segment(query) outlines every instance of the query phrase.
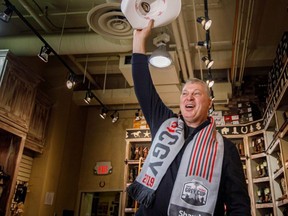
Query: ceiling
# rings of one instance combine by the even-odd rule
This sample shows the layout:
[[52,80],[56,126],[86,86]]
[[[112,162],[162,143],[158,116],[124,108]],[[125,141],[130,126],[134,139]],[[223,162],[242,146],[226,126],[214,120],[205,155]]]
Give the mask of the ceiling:
[[[93,92],[99,100],[92,101],[92,105],[99,105],[99,102],[111,107],[138,104],[133,89],[133,82],[131,78],[131,67],[129,60],[131,55],[133,30],[120,10],[121,1],[89,0],[10,0],[12,1],[2,0],[1,11],[5,10],[5,3],[10,2],[23,17],[22,19],[14,12],[9,23],[0,22],[0,49],[9,49],[15,54],[21,56],[36,56],[44,42],[39,38],[44,39],[53,49],[57,53],[53,61],[46,63],[50,67],[61,64],[74,72],[82,80],[85,73],[86,85],[79,85],[74,89],[73,98],[77,104],[84,105],[83,99],[89,82]],[[208,15],[212,21],[212,25],[209,31],[211,40],[211,56],[215,63],[212,67],[212,75],[216,82],[213,88],[216,102],[226,106],[237,99],[242,98],[263,103],[266,96],[267,74],[271,67],[276,54],[276,48],[284,32],[288,30],[288,0],[280,0],[276,2],[272,0],[208,0]],[[182,0],[182,9],[177,19],[167,26],[154,28],[151,37],[147,45],[147,51],[151,52],[156,48],[152,40],[161,33],[167,33],[170,37],[168,44],[174,63],[170,68],[162,70],[151,68],[153,80],[164,102],[172,107],[178,104],[181,83],[189,77],[197,77],[205,80],[207,76],[207,71],[201,59],[207,52],[205,48],[196,46],[198,41],[204,41],[206,37],[206,31],[195,20],[200,16],[204,16],[204,0]],[[61,81],[54,79],[54,85],[66,85]],[[155,0],[145,0],[150,2]]]

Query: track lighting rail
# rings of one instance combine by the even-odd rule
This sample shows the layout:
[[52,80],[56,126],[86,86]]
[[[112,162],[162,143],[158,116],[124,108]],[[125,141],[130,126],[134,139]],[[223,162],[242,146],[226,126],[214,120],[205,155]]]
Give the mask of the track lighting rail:
[[58,54],[48,43],[41,35],[26,19],[16,7],[8,0],[4,0],[6,7],[10,9],[16,13],[20,19],[24,22],[26,26],[30,28],[35,35],[43,42],[44,46],[50,49],[50,50],[57,58],[71,73],[75,74],[75,73],[71,68]]
[[[5,10],[10,10],[10,12],[14,11],[17,15],[32,32],[43,42],[45,49],[49,50],[49,53],[53,53],[58,60],[67,68],[71,76],[76,76],[76,74],[71,68],[64,60],[49,44],[41,35],[26,19],[16,7],[8,0],[4,0],[5,4],[5,6],[8,8]],[[99,103],[102,107],[106,107],[97,96],[93,94],[93,96]],[[73,87],[72,85],[71,89]],[[42,48],[41,49],[42,51]]]

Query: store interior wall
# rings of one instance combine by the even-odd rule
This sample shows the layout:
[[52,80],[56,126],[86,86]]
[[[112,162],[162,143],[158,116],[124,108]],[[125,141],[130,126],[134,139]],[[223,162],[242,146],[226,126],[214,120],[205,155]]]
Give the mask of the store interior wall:
[[[127,128],[132,128],[134,112],[130,111],[121,111],[119,120],[113,124],[109,115],[104,120],[99,117],[99,108],[91,107],[88,111],[83,154],[80,172],[79,187],[79,191],[96,191],[119,190],[123,189],[124,176],[123,176],[126,144],[125,137]],[[102,176],[94,175],[93,171],[96,161],[111,161],[113,169],[111,174]]]
[[[38,59],[30,58],[24,58],[25,64],[29,65],[42,76],[44,80],[40,87],[48,96],[52,103],[52,107],[47,130],[46,141],[46,146],[42,154],[37,155],[34,159],[27,197],[25,201],[25,215],[30,216],[34,215],[49,216],[54,215],[61,216],[64,210],[73,210],[76,216],[79,209],[81,192],[123,191],[123,184],[124,159],[126,144],[125,137],[127,128],[132,128],[134,117],[134,111],[121,111],[119,120],[114,124],[111,122],[110,113],[104,121],[99,116],[100,108],[96,106],[88,107],[76,105],[72,100],[72,91],[67,89],[65,85],[65,78],[67,71],[63,68],[57,68],[37,63]],[[100,176],[95,175],[93,171],[96,161],[111,161],[113,168],[112,174],[108,175]],[[46,203],[45,196],[49,194],[54,194],[52,205]],[[57,77],[59,81],[51,80],[50,77]],[[58,87],[55,82],[61,83]]]
[[[45,64],[40,63],[34,58],[22,58],[23,62],[30,67],[32,71],[39,73],[43,77],[43,81],[39,86],[47,95],[52,104],[50,116],[46,135],[45,148],[42,154],[35,154],[29,183],[27,196],[24,205],[24,214],[28,216],[39,215],[43,216],[58,215],[62,215],[63,209],[74,209],[76,203],[79,175],[80,164],[82,153],[84,134],[83,128],[85,128],[86,118],[86,110],[76,105],[72,101],[72,92],[67,89],[64,84],[61,86],[54,86],[50,84],[49,76],[53,74],[58,74],[58,78],[62,76],[65,80],[66,72],[64,68],[50,68]],[[55,194],[51,203],[45,204],[50,200],[45,200],[45,196]]]

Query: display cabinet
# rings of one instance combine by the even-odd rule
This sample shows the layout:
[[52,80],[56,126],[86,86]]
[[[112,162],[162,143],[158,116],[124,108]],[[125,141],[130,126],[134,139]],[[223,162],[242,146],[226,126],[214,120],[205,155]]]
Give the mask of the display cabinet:
[[288,60],[287,56],[288,50],[287,46],[288,44],[288,33],[286,32],[283,36],[277,49],[277,55],[272,68],[275,73],[277,71],[278,76],[273,81],[273,88],[270,86],[270,93],[267,99],[267,107],[264,114],[263,120],[265,127],[266,148],[268,157],[268,162],[270,165],[270,173],[271,171],[270,179],[273,193],[274,213],[276,215],[283,215],[288,208],[287,187],[287,167],[288,151],[288,137],[287,130],[288,120],[287,116],[288,110],[288,66],[287,68]]
[[244,173],[246,181],[247,185],[248,183],[248,177],[247,166],[249,167],[248,163],[247,165],[248,155],[248,151],[245,145],[245,140],[243,136],[239,137],[231,137],[229,138],[236,146],[238,150],[240,157]]
[[271,77],[276,74],[273,79],[269,79],[269,95],[267,99],[267,107],[264,114],[263,120],[265,127],[266,150],[270,167],[270,179],[272,187],[272,197],[274,205],[274,215],[285,215],[284,213],[288,209],[287,186],[287,165],[286,167],[288,156],[288,140],[287,129],[288,122],[287,118],[288,108],[288,66],[287,68],[288,60],[287,56],[288,52],[288,32],[285,32],[277,48],[276,55],[270,74]]
[[273,215],[273,203],[271,186],[270,177],[267,154],[265,148],[265,144],[264,135],[263,131],[257,133],[249,134],[248,139],[248,143],[250,155],[250,160],[251,170],[250,170],[252,178],[251,191],[253,195],[249,198],[253,199],[255,215]]
[[287,185],[287,169],[288,167],[284,165],[288,158],[288,143],[287,124],[286,111],[284,111],[286,106],[278,106],[272,115],[266,130],[267,149],[267,153],[269,158],[270,169],[271,173],[270,177],[271,179],[271,183],[273,187],[273,191],[274,207],[275,207],[274,211],[275,215],[283,215],[284,210],[288,208]]
[[136,178],[140,171],[149,151],[151,143],[150,130],[148,129],[126,129],[126,150],[125,159],[124,164],[125,162],[124,175],[124,191],[122,195],[123,196],[122,201],[122,214],[127,216],[134,215],[137,210],[139,206],[138,203],[131,199],[127,194],[125,190]]
[[0,125],[0,216],[10,215],[10,204],[14,193],[13,192],[15,188],[18,169],[21,157],[24,147],[25,134],[17,129],[10,129],[8,133],[7,129],[7,125]]

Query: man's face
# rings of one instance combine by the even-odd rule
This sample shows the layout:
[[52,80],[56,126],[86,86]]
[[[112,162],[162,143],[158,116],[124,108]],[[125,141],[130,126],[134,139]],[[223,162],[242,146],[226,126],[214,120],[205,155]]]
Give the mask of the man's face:
[[208,112],[209,108],[210,107],[212,102],[207,93],[205,86],[200,83],[186,83],[182,91],[180,98],[180,109],[184,119],[187,125],[192,127],[196,127],[198,126],[207,119]]

